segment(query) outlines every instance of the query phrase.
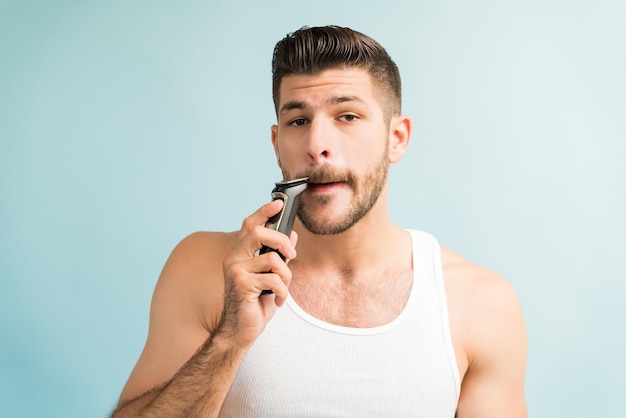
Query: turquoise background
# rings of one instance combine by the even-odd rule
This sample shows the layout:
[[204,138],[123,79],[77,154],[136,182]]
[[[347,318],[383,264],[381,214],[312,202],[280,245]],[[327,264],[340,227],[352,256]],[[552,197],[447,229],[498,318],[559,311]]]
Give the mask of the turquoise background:
[[274,117],[270,91],[270,59],[274,43],[302,25],[336,24],[350,26],[379,39],[398,63],[404,82],[404,112],[414,117],[413,143],[404,160],[391,169],[391,216],[399,225],[431,231],[450,248],[505,275],[516,286],[524,307],[530,342],[527,394],[531,417],[617,417],[626,411],[626,331],[625,164],[626,114],[626,7],[623,1],[334,1],[298,2],[276,1],[0,1],[0,417],[102,417],[109,413],[144,344],[152,289],[169,252],[180,239],[195,230],[234,230],[245,216],[268,200],[272,183],[280,178],[269,140]]

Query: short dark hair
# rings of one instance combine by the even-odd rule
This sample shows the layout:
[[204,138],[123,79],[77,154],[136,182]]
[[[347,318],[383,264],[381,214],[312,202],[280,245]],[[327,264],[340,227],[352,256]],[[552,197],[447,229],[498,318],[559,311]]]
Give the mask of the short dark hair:
[[400,114],[401,110],[401,80],[397,66],[382,46],[372,38],[350,28],[335,26],[311,27],[305,26],[287,36],[277,43],[274,49],[272,61],[272,91],[275,108],[278,113],[280,98],[280,88],[283,77],[294,74],[299,75],[315,75],[328,69],[345,68],[355,68],[365,70],[372,78],[373,83],[381,97],[381,102],[386,118]]

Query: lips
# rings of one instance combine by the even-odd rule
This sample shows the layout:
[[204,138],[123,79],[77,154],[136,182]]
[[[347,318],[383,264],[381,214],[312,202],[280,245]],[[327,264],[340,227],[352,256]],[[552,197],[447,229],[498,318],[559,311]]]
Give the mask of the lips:
[[342,182],[327,182],[325,183],[309,183],[307,188],[312,192],[328,192],[344,183]]
[[323,166],[319,167],[315,167],[309,170],[300,173],[299,177],[308,177],[308,184],[307,189],[308,193],[317,193],[334,191],[344,187],[354,188],[357,183],[357,179],[355,174],[348,170],[340,170],[327,166]]

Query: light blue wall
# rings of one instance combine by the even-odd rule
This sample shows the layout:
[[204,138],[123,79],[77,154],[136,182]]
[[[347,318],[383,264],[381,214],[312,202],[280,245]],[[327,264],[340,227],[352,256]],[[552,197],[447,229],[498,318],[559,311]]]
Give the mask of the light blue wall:
[[414,139],[407,157],[392,170],[391,213],[397,223],[434,232],[445,245],[507,276],[517,289],[525,309],[530,341],[527,395],[532,417],[614,417],[625,411],[626,295],[625,194],[626,124],[626,31],[623,26],[626,9],[622,1],[373,1],[264,2],[260,1],[0,1],[0,417],[102,417],[110,411],[144,344],[150,298],[157,276],[171,249],[185,235],[201,229],[236,230],[242,218],[268,199],[272,182],[280,178],[269,142],[269,127],[274,120],[270,95],[270,56],[275,41],[303,25],[340,24],[366,32],[385,45],[400,67],[404,83],[404,111],[414,118]]

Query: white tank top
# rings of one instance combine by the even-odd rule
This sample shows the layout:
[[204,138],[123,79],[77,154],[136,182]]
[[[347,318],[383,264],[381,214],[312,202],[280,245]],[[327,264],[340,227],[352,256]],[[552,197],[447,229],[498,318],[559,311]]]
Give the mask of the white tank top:
[[236,418],[269,417],[393,417],[454,418],[460,390],[460,382],[456,360],[451,341],[439,246],[435,238],[424,232],[410,231],[413,245],[413,282],[408,302],[398,317],[386,325],[370,328],[349,328],[320,321],[303,311],[290,296],[285,306],[278,310],[245,358],[228,393],[219,416]]

